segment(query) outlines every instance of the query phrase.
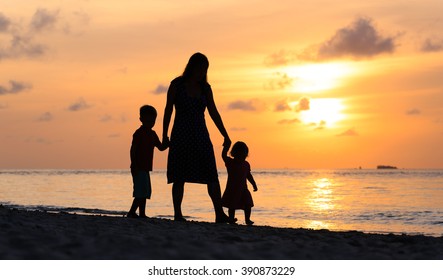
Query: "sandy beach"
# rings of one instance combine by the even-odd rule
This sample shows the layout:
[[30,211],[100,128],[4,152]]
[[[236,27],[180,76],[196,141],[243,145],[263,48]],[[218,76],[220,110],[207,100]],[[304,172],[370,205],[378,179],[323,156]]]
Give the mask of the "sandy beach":
[[63,213],[52,213],[16,210],[0,206],[0,259],[23,260],[27,259],[68,260],[154,259],[158,260],[173,259],[202,259],[207,260],[216,259],[280,259],[309,260],[396,259],[400,260],[409,259],[443,259],[443,237],[414,236],[386,234],[368,234],[354,231],[348,232],[334,232],[326,230],[293,229],[289,228],[276,228],[264,226],[249,226],[195,222],[176,222],[165,219],[132,219],[120,217],[78,215]]

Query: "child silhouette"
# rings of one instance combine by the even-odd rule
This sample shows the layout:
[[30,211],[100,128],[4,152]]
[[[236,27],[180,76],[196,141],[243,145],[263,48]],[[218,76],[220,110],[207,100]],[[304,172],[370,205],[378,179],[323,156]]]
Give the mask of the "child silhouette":
[[252,197],[247,187],[247,181],[251,182],[254,192],[258,190],[256,183],[251,173],[250,165],[246,160],[249,150],[245,143],[239,141],[234,144],[231,151],[232,158],[228,156],[229,146],[224,146],[222,153],[222,157],[226,165],[228,176],[226,188],[222,198],[222,205],[228,208],[229,218],[231,222],[235,223],[235,209],[243,209],[245,214],[245,223],[251,226],[254,222],[250,220],[251,212],[251,208],[254,206]]
[[[131,173],[133,180],[133,203],[126,217],[135,218],[146,218],[145,210],[146,208],[146,200],[150,199],[152,191],[149,172],[152,171],[152,167],[154,148],[155,146],[161,151],[165,150],[168,146],[168,141],[161,143],[155,131],[152,129],[155,123],[157,115],[157,112],[155,108],[149,105],[145,105],[140,108],[140,120],[143,125],[134,132],[130,151],[131,167]],[[139,215],[135,214],[137,209],[139,209]]]

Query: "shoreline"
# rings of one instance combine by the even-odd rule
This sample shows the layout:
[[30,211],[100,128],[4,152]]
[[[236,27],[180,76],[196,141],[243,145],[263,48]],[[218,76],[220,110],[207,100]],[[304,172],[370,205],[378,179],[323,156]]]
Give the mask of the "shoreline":
[[129,259],[150,260],[164,260],[168,259],[185,260],[233,260],[238,259],[261,260],[374,260],[394,259],[399,260],[415,259],[420,260],[443,260],[443,237],[434,237],[419,235],[371,234],[355,231],[336,232],[327,230],[318,230],[220,224],[204,222],[175,222],[171,220],[157,218],[145,219],[133,219],[118,217],[53,213],[12,209],[0,205],[0,259],[21,260],[37,259],[52,260],[125,260]]

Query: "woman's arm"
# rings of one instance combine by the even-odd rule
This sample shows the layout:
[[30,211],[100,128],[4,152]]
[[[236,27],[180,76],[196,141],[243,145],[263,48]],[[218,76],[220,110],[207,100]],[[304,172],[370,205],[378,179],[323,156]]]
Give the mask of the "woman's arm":
[[213,96],[212,89],[209,87],[207,91],[207,106],[209,114],[218,129],[224,138],[224,142],[223,145],[224,147],[228,146],[228,148],[231,144],[231,141],[222,121],[221,117],[216,107],[215,102]]
[[222,157],[225,163],[227,161],[228,157],[228,151],[230,147],[230,145],[224,145],[223,148],[222,153]]
[[175,83],[171,83],[167,93],[167,99],[165,108],[164,113],[163,124],[162,143],[168,143],[168,135],[169,125],[170,123],[173,110],[173,106],[175,101],[176,89]]

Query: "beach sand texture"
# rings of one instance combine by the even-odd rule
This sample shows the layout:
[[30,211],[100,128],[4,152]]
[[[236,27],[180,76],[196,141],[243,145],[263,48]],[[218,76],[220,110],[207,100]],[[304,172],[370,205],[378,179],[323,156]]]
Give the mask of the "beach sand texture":
[[443,259],[443,237],[371,234],[356,232],[333,232],[326,230],[317,230],[282,228],[276,228],[264,226],[247,226],[198,222],[176,222],[165,219],[132,219],[119,217],[79,215],[62,213],[52,213],[16,210],[0,206],[0,259],[45,259],[49,260],[66,259],[70,260],[87,259],[119,259],[154,259],[158,260],[173,259],[271,259],[305,259],[309,260],[332,259],[346,260],[355,259]]

